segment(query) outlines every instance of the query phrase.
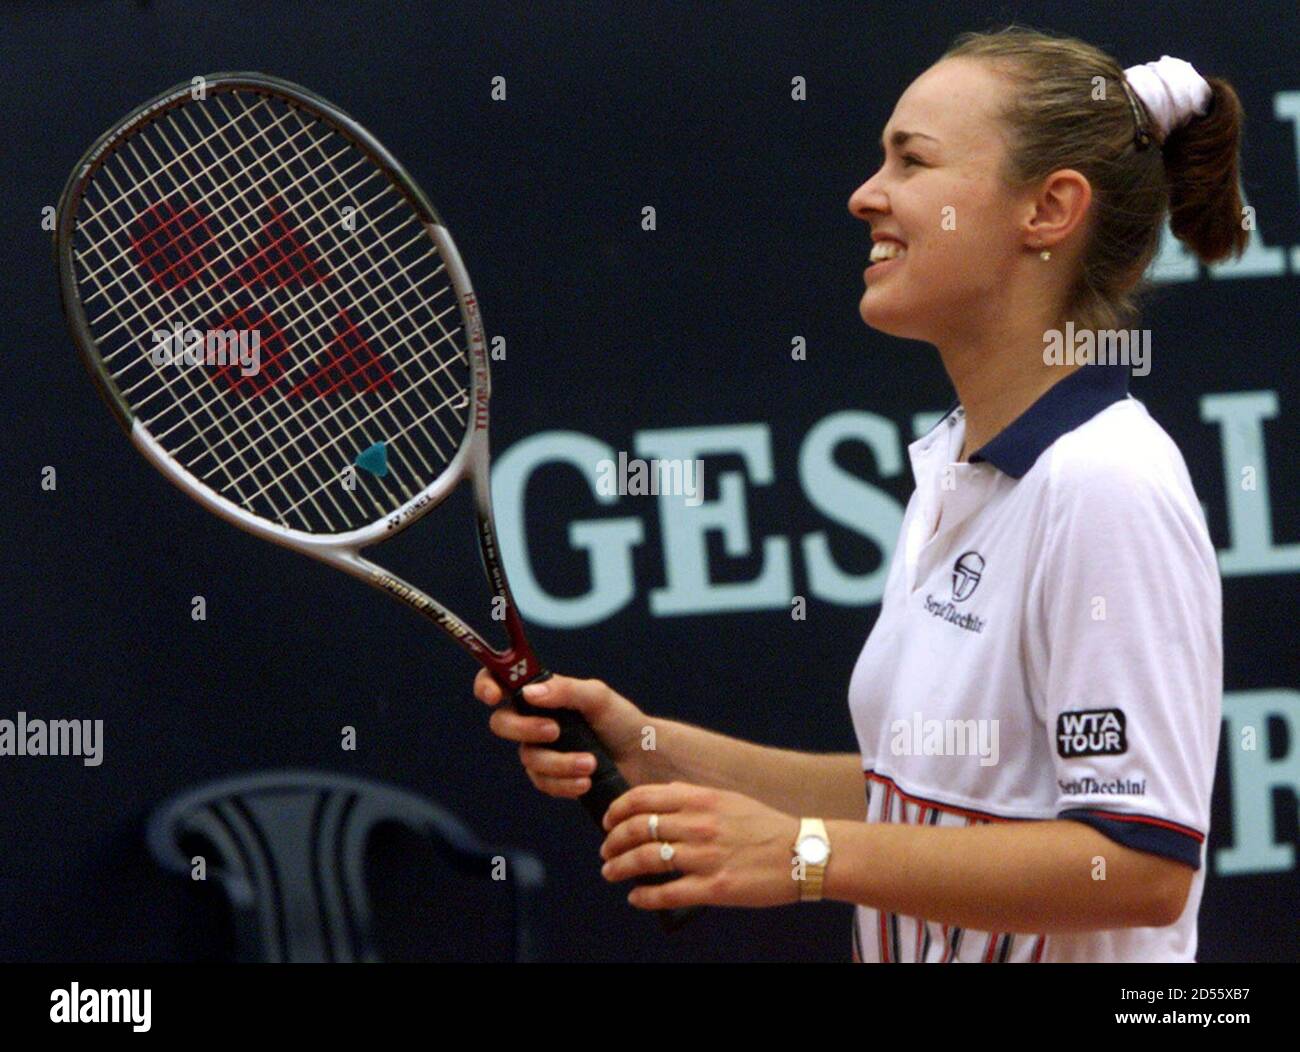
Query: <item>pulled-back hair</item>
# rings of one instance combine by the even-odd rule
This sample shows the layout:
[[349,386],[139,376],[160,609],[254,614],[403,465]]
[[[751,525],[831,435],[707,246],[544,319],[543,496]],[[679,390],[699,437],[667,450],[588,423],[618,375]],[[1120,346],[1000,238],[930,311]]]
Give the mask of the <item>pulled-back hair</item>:
[[1124,328],[1135,317],[1144,274],[1158,249],[1166,211],[1172,231],[1206,264],[1243,253],[1248,240],[1239,188],[1239,156],[1243,111],[1232,85],[1219,77],[1205,77],[1213,92],[1208,112],[1171,131],[1163,143],[1136,91],[1131,94],[1153,145],[1143,150],[1136,145],[1134,115],[1118,63],[1099,48],[1075,39],[1012,26],[996,32],[961,34],[942,58],[981,59],[1012,82],[1007,104],[1000,116],[1009,132],[1005,179],[1014,190],[1037,184],[1056,169],[1073,168],[1086,176],[1093,190],[1088,241],[1081,258],[1081,271],[1065,306],[1065,316],[1081,328],[1104,329]]

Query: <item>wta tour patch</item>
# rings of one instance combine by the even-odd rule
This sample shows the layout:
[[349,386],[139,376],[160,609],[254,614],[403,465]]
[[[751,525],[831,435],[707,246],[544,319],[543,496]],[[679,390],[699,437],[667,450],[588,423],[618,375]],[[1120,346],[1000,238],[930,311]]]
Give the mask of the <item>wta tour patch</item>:
[[1104,755],[1119,755],[1127,752],[1126,721],[1125,715],[1121,709],[1101,709],[1097,710],[1076,710],[1063,712],[1058,716],[1056,732],[1058,753],[1062,758],[1071,758]]

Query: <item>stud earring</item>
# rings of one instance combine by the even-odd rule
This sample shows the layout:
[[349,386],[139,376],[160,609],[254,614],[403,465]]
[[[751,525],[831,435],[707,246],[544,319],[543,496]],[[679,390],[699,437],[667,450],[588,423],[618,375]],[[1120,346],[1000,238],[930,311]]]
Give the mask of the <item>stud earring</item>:
[[[1040,259],[1047,262],[1051,257],[1051,250],[1045,249],[1040,252]],[[1041,242],[1039,242],[1036,247],[1041,247]]]

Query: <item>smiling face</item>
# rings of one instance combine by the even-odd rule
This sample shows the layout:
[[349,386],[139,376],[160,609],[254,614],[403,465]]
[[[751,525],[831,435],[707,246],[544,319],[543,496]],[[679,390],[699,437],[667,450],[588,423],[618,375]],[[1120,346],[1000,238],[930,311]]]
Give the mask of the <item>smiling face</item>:
[[901,96],[884,131],[885,151],[882,167],[850,197],[849,210],[870,224],[873,237],[890,236],[907,246],[901,258],[873,265],[864,276],[867,287],[860,304],[860,314],[870,327],[893,335],[935,343],[981,324],[1006,309],[1015,273],[1023,266],[1026,254],[1023,219],[1032,212],[1032,197],[1013,193],[1001,182],[1006,132],[995,114],[1010,84],[984,63],[961,58],[941,61],[916,79]]

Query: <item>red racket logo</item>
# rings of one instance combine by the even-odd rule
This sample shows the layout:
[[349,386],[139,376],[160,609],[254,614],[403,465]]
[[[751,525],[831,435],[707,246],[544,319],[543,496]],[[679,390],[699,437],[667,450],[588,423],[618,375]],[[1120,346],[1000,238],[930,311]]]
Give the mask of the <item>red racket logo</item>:
[[212,332],[257,332],[261,352],[260,367],[254,375],[245,375],[231,363],[209,372],[214,382],[244,399],[259,398],[278,388],[289,398],[311,400],[344,394],[352,397],[393,383],[393,373],[365,330],[364,319],[355,319],[344,306],[332,305],[338,311],[328,325],[303,319],[310,329],[301,340],[324,341],[308,362],[303,360],[301,341],[285,332],[290,327],[262,302],[272,290],[301,290],[329,282],[333,277],[311,239],[296,225],[290,208],[278,197],[268,201],[259,218],[261,225],[250,246],[232,263],[221,250],[220,238],[228,234],[201,207],[175,195],[146,208],[129,226],[130,256],[138,272],[152,285],[170,294],[205,279],[210,293],[224,292],[223,300],[234,298],[238,308],[200,327]]

